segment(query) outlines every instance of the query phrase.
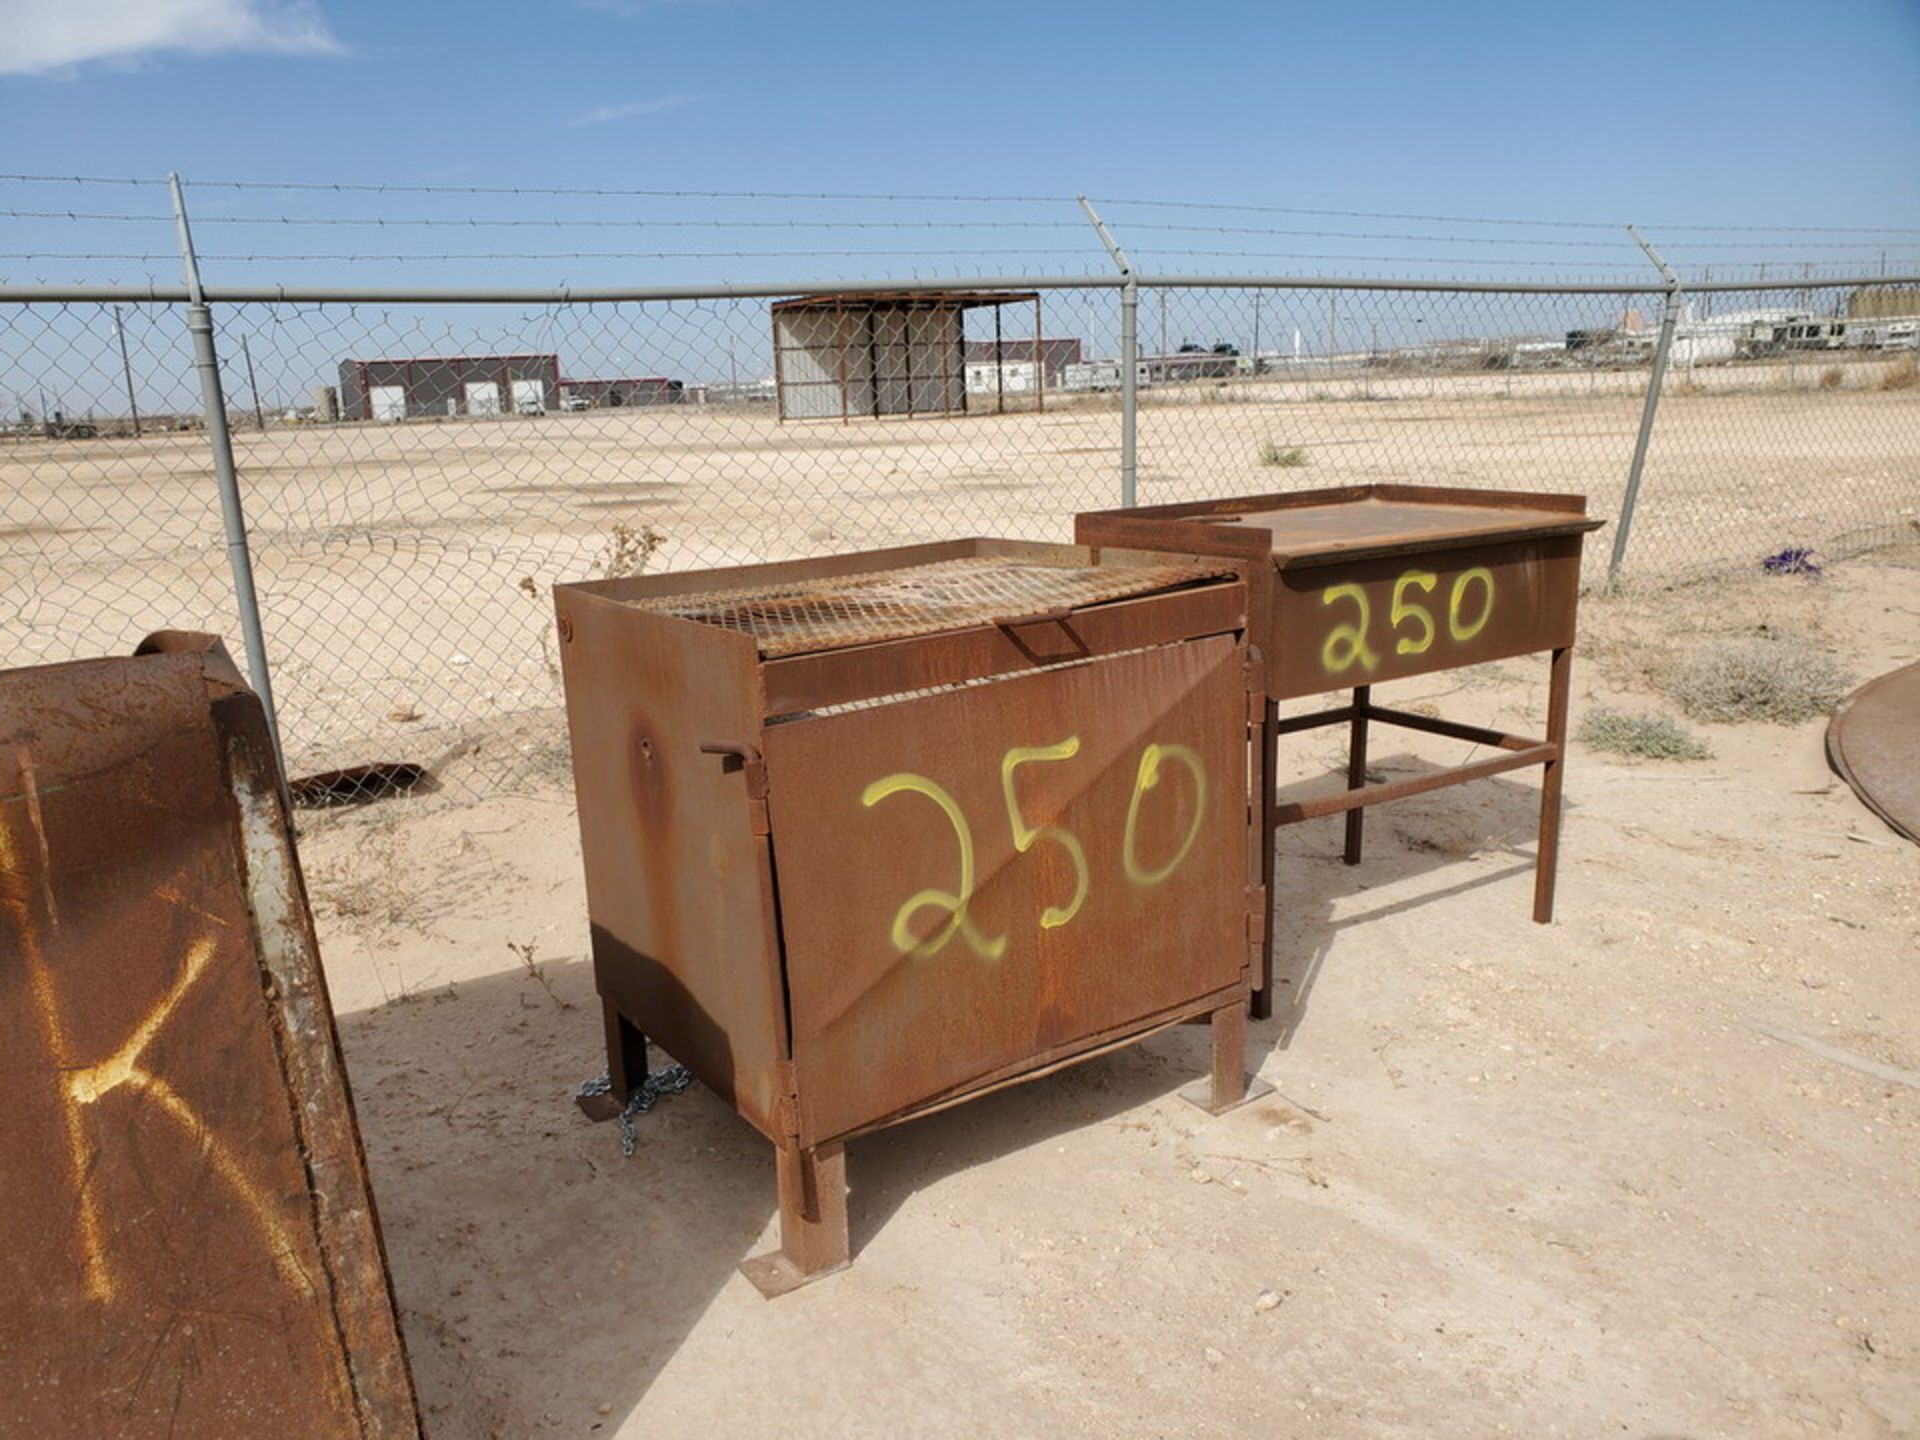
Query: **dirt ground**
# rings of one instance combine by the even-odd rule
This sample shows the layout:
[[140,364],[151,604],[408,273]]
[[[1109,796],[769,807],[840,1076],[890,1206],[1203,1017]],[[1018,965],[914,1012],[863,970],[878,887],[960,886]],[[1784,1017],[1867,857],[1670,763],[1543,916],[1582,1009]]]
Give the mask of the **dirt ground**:
[[[440,760],[502,714],[559,705],[544,587],[604,564],[615,527],[659,533],[652,570],[732,564],[976,534],[1068,541],[1074,511],[1117,505],[1119,411],[1112,396],[1051,396],[1046,412],[780,425],[768,411],[685,406],[393,425],[242,427],[234,436],[289,762],[301,773],[381,759]],[[1208,383],[1146,392],[1139,420],[1139,499],[1144,503],[1378,481],[1580,491],[1596,514],[1617,518],[1641,415],[1643,377],[1629,372],[1501,373]],[[1878,389],[1886,365],[1852,365],[1844,388],[1821,390],[1811,367],[1720,367],[1674,383],[1659,412],[1626,573],[1644,583],[1745,566],[1789,544],[1848,555],[1915,521],[1914,455],[1920,454],[1920,388]],[[0,444],[0,654],[19,664],[119,651],[155,627],[234,629],[228,562],[204,436],[172,433],[142,438]],[[1614,530],[1589,545],[1589,576],[1601,576]],[[1262,452],[1297,452],[1298,464],[1262,464]],[[516,778],[506,762],[488,772],[490,784]]]
[[[302,846],[416,1374],[433,1436],[1095,1437],[1920,1436],[1920,853],[1887,830],[1825,767],[1820,724],[1703,726],[1716,755],[1696,763],[1630,761],[1574,747],[1556,923],[1529,923],[1535,786],[1510,778],[1442,790],[1369,812],[1367,862],[1344,867],[1334,821],[1283,831],[1274,919],[1293,1004],[1252,1029],[1248,1060],[1276,1093],[1217,1119],[1175,1097],[1205,1066],[1205,1033],[1186,1029],[851,1145],[852,1268],[769,1303],[734,1268],[774,1241],[771,1149],[700,1087],[641,1117],[636,1154],[576,1112],[569,1089],[602,1068],[571,790],[562,780],[476,804],[450,793],[306,818]],[[1671,713],[1646,679],[1664,653],[1765,627],[1811,634],[1863,678],[1920,657],[1920,569],[1908,553],[1836,566],[1822,582],[1769,577],[1588,599],[1574,700]],[[1387,686],[1381,699],[1525,732],[1544,711],[1545,662],[1509,662]],[[1375,744],[1375,768],[1400,775],[1465,758],[1466,743],[1387,731]],[[1319,736],[1286,752],[1295,793],[1337,785],[1335,742]]]

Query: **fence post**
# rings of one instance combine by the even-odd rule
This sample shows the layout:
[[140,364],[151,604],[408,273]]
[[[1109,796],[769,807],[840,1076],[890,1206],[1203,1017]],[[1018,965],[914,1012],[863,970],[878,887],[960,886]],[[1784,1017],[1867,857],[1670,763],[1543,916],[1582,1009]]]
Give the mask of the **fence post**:
[[1121,399],[1121,443],[1120,466],[1121,506],[1130,509],[1137,504],[1138,309],[1138,284],[1129,260],[1086,197],[1080,195],[1079,204],[1123,277],[1121,292],[1119,379]]
[[1662,316],[1640,423],[1614,537],[1608,570],[1609,583],[1617,582],[1625,556],[1667,365],[1679,307],[1680,288],[1678,278],[1653,246],[1630,224],[1626,230],[1660,272],[1666,284]]
[[186,316],[201,386],[205,423],[218,488],[249,678],[259,698],[285,785],[285,766],[262,631],[246,529],[216,351],[211,313],[203,292],[179,175],[169,174],[169,184],[189,299]]

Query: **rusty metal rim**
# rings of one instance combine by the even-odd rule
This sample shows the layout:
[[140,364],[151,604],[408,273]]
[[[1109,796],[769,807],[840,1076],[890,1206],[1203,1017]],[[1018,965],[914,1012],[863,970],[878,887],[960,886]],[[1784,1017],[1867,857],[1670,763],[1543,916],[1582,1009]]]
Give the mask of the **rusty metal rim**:
[[[1920,661],[1889,672],[1868,681],[1845,698],[1834,711],[1826,730],[1826,750],[1831,768],[1843,778],[1861,801],[1895,832],[1920,844],[1920,815],[1901,817],[1859,775],[1848,753],[1847,741],[1850,731],[1864,723],[1870,727],[1875,723],[1873,707],[1885,698],[1884,692],[1911,685],[1920,699]],[[1903,714],[1896,708],[1892,716],[1879,722],[1896,724]],[[1869,713],[1864,721],[1858,715],[1864,701]],[[1916,739],[1920,739],[1920,723],[1911,724]],[[1910,708],[1905,714],[1910,716],[1920,713]]]

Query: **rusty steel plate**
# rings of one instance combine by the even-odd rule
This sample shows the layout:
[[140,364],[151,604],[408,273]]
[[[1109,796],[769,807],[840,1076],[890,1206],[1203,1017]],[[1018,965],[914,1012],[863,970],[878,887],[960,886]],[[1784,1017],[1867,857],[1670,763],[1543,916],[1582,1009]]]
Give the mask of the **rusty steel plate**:
[[1584,497],[1405,485],[1365,485],[1083,514],[1076,518],[1076,536],[1083,544],[1118,544],[1233,556],[1249,577],[1256,638],[1266,661],[1266,693],[1277,700],[1317,694],[1572,645],[1574,641],[1582,540],[1604,521],[1586,516]]
[[0,1224],[0,1431],[32,1437],[417,1437],[419,1425],[335,1033],[262,710],[215,641],[165,635],[139,655],[0,674],[0,1085],[8,1115],[0,1141],[8,1187]]
[[1245,982],[1249,872],[1245,649],[1229,637],[1214,637],[772,726],[764,736],[802,1145],[832,1139],[1030,1059]]
[[1211,517],[1211,522],[1264,532],[1278,568],[1328,564],[1363,555],[1384,553],[1409,554],[1490,540],[1582,533],[1602,523],[1563,511],[1514,505],[1496,507],[1467,501],[1370,494],[1361,499],[1317,504],[1293,504]]
[[1830,764],[1854,790],[1860,799],[1897,833],[1920,843],[1920,664],[1914,664],[1878,677],[1862,686],[1840,704],[1830,722],[1826,736]]
[[887,570],[703,592],[639,597],[625,602],[645,610],[747,634],[767,658],[1029,619],[1038,614],[1163,591],[1219,576],[1219,565],[1070,565],[979,555]]
[[1272,594],[1270,623],[1265,627],[1268,693],[1279,699],[1310,695],[1573,645],[1580,578],[1580,538],[1576,536],[1502,543],[1462,545],[1444,550],[1355,560],[1280,572]]
[[1076,517],[1076,538],[1084,545],[1124,544],[1190,553],[1264,556],[1279,570],[1391,555],[1406,555],[1485,542],[1585,535],[1605,522],[1585,515],[1585,497],[1576,494],[1508,492],[1457,487],[1374,484],[1187,502],[1122,510],[1084,512]]

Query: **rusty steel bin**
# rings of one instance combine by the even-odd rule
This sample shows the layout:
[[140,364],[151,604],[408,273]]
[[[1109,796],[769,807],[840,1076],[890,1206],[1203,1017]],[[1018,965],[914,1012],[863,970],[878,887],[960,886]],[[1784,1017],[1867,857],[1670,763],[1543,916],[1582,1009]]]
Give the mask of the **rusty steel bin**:
[[[1236,557],[1249,579],[1252,641],[1263,655],[1264,876],[1271,885],[1272,833],[1279,826],[1339,813],[1346,814],[1345,861],[1360,863],[1364,807],[1532,765],[1543,766],[1533,919],[1552,920],[1569,689],[1584,536],[1605,522],[1587,516],[1585,496],[1387,484],[1374,484],[1087,513],[1076,517],[1076,540],[1085,545],[1143,546]],[[1538,740],[1376,705],[1370,691],[1375,683],[1542,651],[1551,655],[1547,732]],[[1336,724],[1348,726],[1348,788],[1343,794],[1280,806],[1275,795],[1279,735]],[[1365,783],[1368,725],[1373,721],[1476,742],[1496,752],[1486,758],[1396,783]],[[1347,705],[1280,721],[1277,702],[1347,689],[1353,694]],[[1270,1015],[1274,981],[1270,940],[1255,993],[1254,1014]]]
[[800,562],[555,587],[598,989],[603,999],[612,1089],[622,1099],[645,1078],[648,1039],[690,1068],[777,1146],[781,1249],[742,1268],[770,1295],[847,1263],[843,1142],[1189,1020],[1212,1020],[1211,1109],[1244,1095],[1244,1014],[1265,905],[1248,822],[1257,679],[1248,665],[1245,583],[1222,561],[992,540],[966,540]]

